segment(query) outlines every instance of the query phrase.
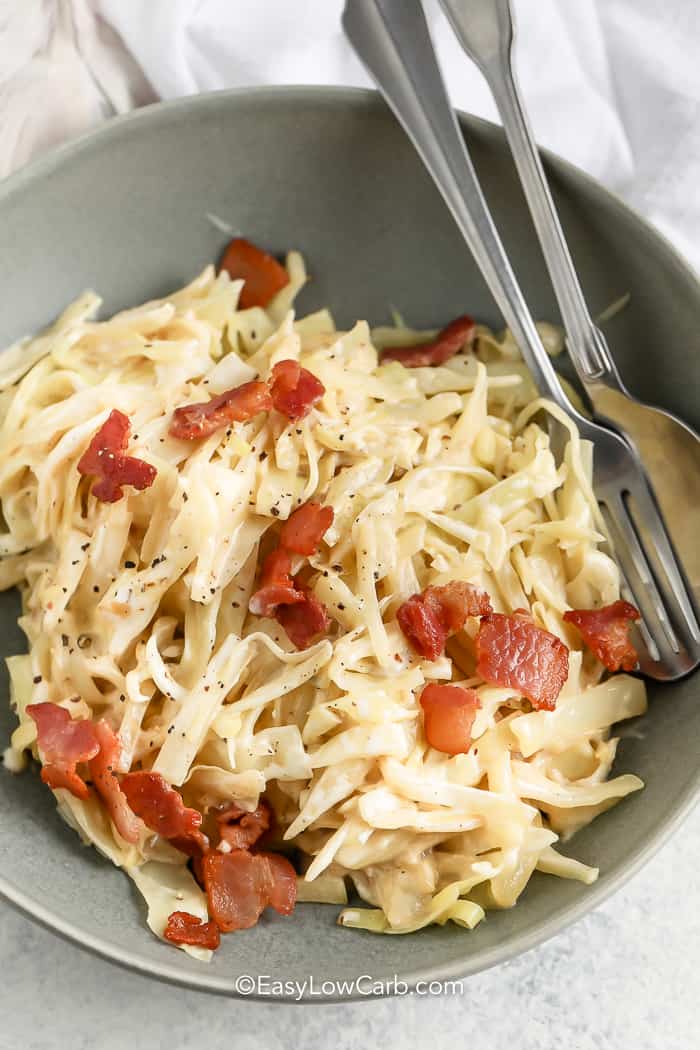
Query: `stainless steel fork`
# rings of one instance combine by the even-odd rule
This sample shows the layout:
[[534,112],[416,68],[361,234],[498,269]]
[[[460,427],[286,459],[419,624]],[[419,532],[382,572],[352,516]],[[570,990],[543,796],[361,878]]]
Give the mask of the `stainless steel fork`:
[[[564,324],[568,352],[598,422],[612,426],[636,445],[695,596],[700,595],[700,546],[696,540],[700,520],[700,437],[690,426],[666,410],[639,401],[627,389],[612,358],[605,337],[591,317],[556,210],[529,121],[515,70],[516,28],[511,0],[440,0],[463,49],[481,71],[492,92],[533,219]],[[691,513],[677,514],[679,500],[683,500]]]
[[[441,193],[476,260],[509,328],[514,334],[540,393],[574,421],[582,437],[595,443],[593,490],[605,511],[618,561],[643,618],[640,666],[644,673],[661,680],[675,680],[700,664],[700,627],[688,589],[636,449],[611,429],[592,422],[572,408],[542,343],[495,227],[444,86],[420,0],[347,0],[342,21],[346,34],[413,143]],[[644,540],[629,510],[630,501],[644,523]]]

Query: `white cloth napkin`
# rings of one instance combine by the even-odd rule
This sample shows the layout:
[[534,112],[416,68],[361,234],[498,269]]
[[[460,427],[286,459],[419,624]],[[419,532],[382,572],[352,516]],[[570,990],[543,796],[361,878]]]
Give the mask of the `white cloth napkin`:
[[[0,0],[0,176],[24,162],[34,153],[89,126],[105,116],[149,101],[231,86],[290,83],[368,84],[367,77],[343,36],[340,24],[341,0],[92,0]],[[700,3],[688,0],[514,0],[519,26],[518,63],[521,83],[538,140],[601,180],[654,222],[696,266],[700,268],[700,114]],[[427,0],[428,15],[454,105],[495,120],[495,108],[481,76],[461,51],[435,1]]]
[[42,151],[84,131],[107,116],[156,99],[137,63],[127,52],[114,30],[96,15],[90,0],[0,0],[0,177],[5,176]]

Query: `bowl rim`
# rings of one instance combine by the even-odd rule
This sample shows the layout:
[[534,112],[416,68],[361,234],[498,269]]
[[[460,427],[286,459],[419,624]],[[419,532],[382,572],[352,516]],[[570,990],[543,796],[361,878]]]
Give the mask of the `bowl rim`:
[[[56,169],[136,125],[199,110],[215,109],[244,99],[289,105],[305,102],[333,102],[353,108],[390,112],[375,89],[329,85],[265,85],[219,90],[158,102],[113,118],[73,140],[49,151],[0,182],[0,208],[13,194],[50,175]],[[466,952],[463,959],[421,968],[397,976],[413,990],[420,981],[460,980],[491,968],[531,950],[569,927],[612,895],[640,870],[679,828],[700,798],[700,768],[693,783],[675,800],[669,814],[638,851],[583,891],[577,902],[567,905],[534,928],[515,935],[472,959]],[[268,1002],[329,1004],[389,997],[391,989],[365,996],[355,991],[348,995],[337,994],[316,998],[306,991],[300,999],[286,994],[244,994],[235,988],[235,977],[216,976],[204,966],[201,973],[185,972],[165,961],[159,963],[142,956],[138,950],[120,947],[64,919],[0,874],[0,896],[29,918],[68,941],[126,969],[174,985],[234,998]],[[540,150],[547,166],[574,183],[582,184],[619,213],[636,224],[679,277],[695,288],[700,312],[700,276],[672,242],[635,209],[580,168],[547,149]],[[460,123],[479,127],[490,133],[503,133],[499,125],[461,110],[457,111]]]

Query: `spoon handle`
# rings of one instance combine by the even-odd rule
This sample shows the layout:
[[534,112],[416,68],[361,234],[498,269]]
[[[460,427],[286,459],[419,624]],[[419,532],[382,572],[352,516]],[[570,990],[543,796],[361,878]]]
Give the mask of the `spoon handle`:
[[440,0],[461,45],[482,71],[494,96],[537,232],[566,330],[569,353],[583,386],[602,383],[624,391],[623,385],[602,333],[591,318],[557,213],[528,118],[522,102],[513,63],[515,25],[510,0]]
[[554,401],[571,417],[577,416],[564,392],[542,343],[496,230],[444,86],[420,0],[347,0],[343,18],[345,32],[411,140],[440,191],[475,258],[497,304],[522,351],[540,393]]

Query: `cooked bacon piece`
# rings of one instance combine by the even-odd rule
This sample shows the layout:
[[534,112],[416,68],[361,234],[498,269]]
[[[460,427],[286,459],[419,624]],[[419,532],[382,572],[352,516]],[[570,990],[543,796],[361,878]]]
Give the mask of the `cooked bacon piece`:
[[196,865],[203,857],[209,846],[209,841],[206,835],[200,832],[196,832],[191,835],[182,835],[170,837],[168,840],[171,845],[193,859],[195,866],[195,874],[197,874]]
[[431,683],[424,688],[420,697],[420,703],[423,710],[424,730],[429,745],[439,751],[451,755],[468,752],[471,742],[471,732],[477,709],[481,706],[479,697],[475,690],[458,686]]
[[414,346],[388,348],[382,353],[381,362],[398,361],[407,368],[425,367],[443,364],[457,353],[460,349],[473,343],[476,330],[475,321],[470,317],[466,315],[457,318],[439,332],[438,336],[430,342]]
[[[149,828],[165,838],[170,840],[185,852],[196,853],[208,847],[208,840],[199,829],[203,819],[199,812],[184,805],[181,795],[165,781],[161,774],[151,771],[134,771],[124,775],[121,780],[121,787],[131,808],[144,822]],[[186,848],[189,843],[191,850]]]
[[323,604],[316,599],[310,591],[291,577],[291,557],[284,548],[277,548],[265,558],[261,575],[261,587],[250,597],[249,610],[256,615],[274,617],[283,628],[292,642],[300,649],[307,649],[316,635],[327,630],[329,619]]
[[69,791],[76,797],[83,800],[89,798],[89,789],[80,776],[71,767],[58,763],[43,764],[40,775],[41,780],[53,790],[63,788]]
[[170,914],[163,935],[165,939],[175,944],[184,944],[198,946],[213,950],[219,947],[220,941],[220,934],[217,925],[212,921],[205,922],[192,914],[182,911],[177,911]]
[[556,700],[568,676],[569,651],[560,639],[521,616],[509,616],[497,613],[483,616],[476,642],[478,660],[477,673],[488,683],[512,688],[529,699],[536,709],[554,709]]
[[264,860],[251,854],[246,850],[236,850],[229,853],[211,851],[202,860],[202,875],[210,913],[222,933],[253,927],[267,904],[271,885],[270,867]]
[[461,581],[452,581],[446,585],[428,587],[422,593],[413,595],[397,609],[397,619],[402,632],[422,658],[435,661],[443,652],[447,639],[462,629],[468,617],[484,615],[491,611],[491,604],[487,593],[472,585]]
[[270,905],[281,914],[291,914],[296,900],[296,877],[292,865],[284,857],[276,857],[272,861],[272,854],[253,854],[243,849],[235,849],[228,853],[209,851],[202,861],[203,880],[208,900],[210,914],[223,933],[253,927],[266,906]]
[[251,596],[249,603],[249,610],[256,615],[273,616],[278,606],[304,602],[304,594],[296,589],[294,581],[291,576],[291,559],[289,554],[285,549],[277,548],[267,555],[264,561],[261,576],[259,589]]
[[274,364],[269,382],[273,405],[275,409],[292,420],[300,420],[308,414],[312,406],[324,396],[325,389],[321,383],[313,374],[293,360],[287,359]]
[[295,907],[297,892],[297,884],[296,873],[290,861],[280,854],[268,852],[259,852],[256,856],[265,858],[270,866],[272,878],[272,885],[269,896],[269,905],[280,914],[285,915],[291,914]]
[[109,417],[96,433],[78,463],[79,473],[96,477],[98,481],[92,486],[92,494],[98,499],[104,502],[115,502],[122,498],[124,485],[128,485],[140,490],[148,488],[154,482],[157,472],[155,467],[135,457],[125,455],[130,432],[130,420],[125,414],[117,410],[112,410]]
[[174,410],[169,432],[174,437],[185,440],[194,440],[208,436],[217,430],[228,426],[233,422],[245,422],[263,411],[269,411],[272,407],[272,401],[267,384],[259,381],[251,381],[221,393],[207,402],[181,406]]
[[281,528],[279,541],[282,548],[301,555],[308,556],[315,554],[319,543],[333,522],[334,514],[332,507],[324,506],[315,502],[308,502],[297,509],[284,523]]
[[307,589],[299,590],[302,600],[296,604],[283,604],[278,606],[275,613],[275,618],[285,631],[292,643],[299,649],[305,649],[309,647],[318,634],[327,632],[330,621],[325,606]]
[[447,637],[447,633],[437,616],[430,609],[422,599],[420,595],[413,595],[397,609],[397,619],[402,632],[412,646],[424,659],[435,660],[443,653]]
[[233,279],[241,279],[245,281],[239,300],[239,308],[246,309],[257,306],[265,307],[276,294],[289,283],[289,276],[285,268],[271,255],[240,236],[232,240],[227,247],[221,262],[220,269],[226,270]]
[[50,702],[27,705],[26,712],[36,722],[38,745],[42,753],[43,763],[41,773],[41,780],[53,789],[65,788],[78,798],[85,799],[89,797],[89,789],[76,770],[77,764],[94,758],[100,747],[93,723],[85,719],[72,719],[68,710]]
[[143,825],[131,808],[118,780],[118,767],[121,751],[121,744],[118,736],[104,720],[100,720],[94,728],[100,747],[99,753],[89,761],[90,773],[96,790],[102,799],[111,819],[122,838],[127,842],[136,843]]
[[269,806],[265,801],[261,801],[253,812],[249,812],[240,808],[235,802],[218,812],[216,817],[221,840],[225,842],[233,849],[247,849],[256,843],[262,834],[269,829],[271,821],[271,811]]
[[462,581],[452,581],[445,585],[439,586],[429,586],[422,594],[425,604],[438,616],[450,635],[462,629],[468,616],[482,616],[492,611],[491,603],[487,593],[473,585]]
[[590,610],[570,610],[565,613],[563,619],[577,627],[588,647],[609,671],[632,671],[637,667],[638,655],[628,636],[630,622],[640,620],[640,612],[631,604],[621,599],[607,606]]

